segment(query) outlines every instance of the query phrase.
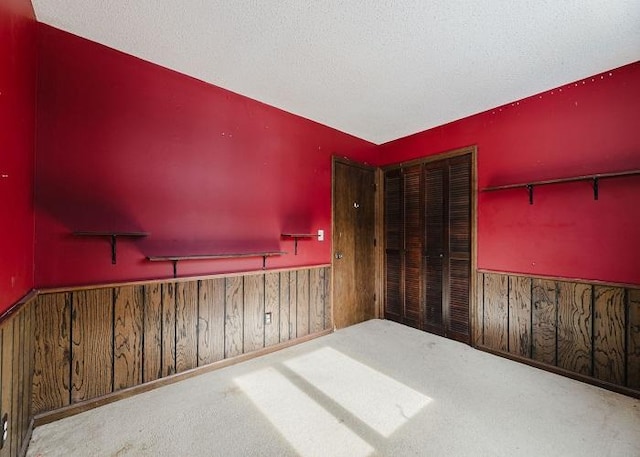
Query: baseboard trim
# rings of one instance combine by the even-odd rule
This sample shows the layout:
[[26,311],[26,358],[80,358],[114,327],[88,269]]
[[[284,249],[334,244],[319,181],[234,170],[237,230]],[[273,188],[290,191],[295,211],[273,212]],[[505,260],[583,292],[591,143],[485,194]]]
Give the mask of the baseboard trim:
[[18,453],[18,457],[25,457],[27,453],[31,438],[34,427],[34,421],[33,417],[30,421],[24,437],[23,440],[21,447]]
[[577,373],[555,366],[536,361],[528,358],[497,350],[478,344],[475,348],[482,351],[518,362],[556,374],[618,393],[631,397],[640,399],[640,391],[629,388],[604,381],[588,376]]
[[71,416],[145,392],[197,376],[259,357],[293,346],[333,333],[333,328],[284,342],[248,353],[215,362],[214,363],[175,374],[166,377],[89,400],[35,415],[31,428],[44,425]]

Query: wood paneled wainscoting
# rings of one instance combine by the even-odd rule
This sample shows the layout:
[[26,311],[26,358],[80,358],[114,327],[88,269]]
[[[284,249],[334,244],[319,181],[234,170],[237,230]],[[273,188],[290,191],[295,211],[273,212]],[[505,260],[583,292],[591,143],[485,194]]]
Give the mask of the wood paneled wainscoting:
[[194,280],[177,280],[120,286],[57,291],[40,294],[34,307],[32,328],[34,333],[35,359],[32,402],[37,424],[108,402],[132,392],[137,392],[202,371],[242,359],[245,354],[257,354],[282,347],[293,341],[324,333],[332,329],[330,298],[330,266],[318,266],[285,271],[234,275]]
[[32,335],[33,327],[33,305],[35,294],[31,294],[12,308],[18,311],[2,317],[0,328],[0,393],[0,441],[2,441],[3,428],[6,422],[7,436],[0,449],[0,457],[23,455],[30,439],[32,428],[33,412],[31,406],[31,383],[34,359],[33,354],[34,348]]
[[640,398],[640,287],[534,277],[492,272],[478,272],[474,346],[504,355],[581,380]]

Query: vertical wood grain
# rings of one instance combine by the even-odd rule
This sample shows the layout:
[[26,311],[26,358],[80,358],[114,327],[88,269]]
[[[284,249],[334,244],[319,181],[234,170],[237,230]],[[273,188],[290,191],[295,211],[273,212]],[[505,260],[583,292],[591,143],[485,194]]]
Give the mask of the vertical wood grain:
[[499,274],[484,274],[484,345],[489,348],[496,350],[507,351],[508,339],[508,276]]
[[[2,324],[2,352],[1,375],[1,387],[2,385],[0,411],[4,416],[5,412],[11,420],[13,416],[13,397],[15,396],[13,378],[13,319],[9,319]],[[0,453],[2,457],[11,455],[12,435],[13,434],[9,433],[5,442],[4,446]]]
[[271,313],[271,323],[267,324],[265,321],[264,341],[266,347],[276,344],[280,341],[280,329],[281,325],[280,318],[280,273],[267,273],[265,276],[265,313]]
[[310,269],[310,333],[316,333],[322,331],[324,326],[324,278],[325,270],[320,268]]
[[112,289],[99,289],[95,290],[78,291],[73,293],[72,320],[72,383],[71,398],[72,402],[83,401],[112,392],[113,383],[113,293]]
[[558,366],[581,374],[590,375],[592,370],[592,313],[591,309],[592,303],[592,285],[566,282],[558,282],[558,297],[557,362]]
[[280,272],[279,289],[280,311],[280,342],[288,341],[291,337],[290,330],[291,326],[290,321],[290,272]]
[[297,308],[296,331],[296,336],[299,337],[304,336],[309,334],[309,270],[297,270]]
[[628,311],[627,334],[628,343],[627,364],[627,386],[631,388],[640,390],[640,289],[628,289]]
[[142,352],[144,291],[142,286],[129,286],[114,288],[114,391],[142,384]]
[[21,403],[24,393],[23,373],[21,361],[22,337],[23,332],[24,312],[20,312],[11,320],[13,325],[13,330],[12,379],[13,389],[11,414],[9,421],[9,432],[11,436],[11,455],[18,455],[20,442],[21,420]]
[[[324,330],[328,329],[333,328],[333,310],[332,295],[333,297],[332,288],[332,269],[329,267],[325,268],[324,283],[324,316],[325,314]],[[382,312],[381,316],[385,314]]]
[[555,281],[539,279],[533,278],[532,284],[532,359],[552,365],[556,365],[556,343],[557,303],[556,285]]
[[225,282],[225,278],[218,278],[201,281],[199,291],[199,303],[198,340],[198,365],[201,366],[209,364],[224,358],[224,330]]
[[473,330],[474,346],[479,346],[483,345],[484,333],[484,273],[477,273],[476,288],[475,313],[475,317]]
[[162,377],[171,375],[176,373],[176,289],[174,283],[167,283],[162,285]]
[[527,357],[531,356],[531,288],[531,278],[513,276],[509,278],[509,352],[516,355]]
[[197,365],[197,352],[198,336],[197,332],[198,316],[198,281],[190,281],[188,282],[181,282],[176,284],[176,373],[195,368]]
[[264,312],[265,306],[264,302],[265,298],[264,287],[264,275],[247,275],[244,280],[244,341],[243,345],[245,353],[253,351],[264,347]]
[[624,385],[625,369],[625,317],[624,288],[602,286],[594,286],[594,333],[593,337],[594,347],[594,359],[593,376],[599,379],[620,385]]
[[298,293],[298,286],[297,288],[298,276],[297,271],[290,271],[289,274],[289,308],[290,312],[289,319],[289,331],[290,339],[294,339],[298,336],[297,333]]
[[226,278],[225,291],[225,358],[237,356],[243,353],[243,312],[243,277],[231,277]]
[[71,352],[70,327],[71,323],[71,294],[66,293],[40,295],[35,303],[34,317],[35,321],[34,337],[35,347],[35,361],[33,383],[32,401],[34,412],[39,413],[69,405],[70,400]]
[[143,339],[144,343],[143,354],[143,382],[149,382],[158,379],[162,377],[162,288],[161,284],[149,284],[144,286],[144,310]]

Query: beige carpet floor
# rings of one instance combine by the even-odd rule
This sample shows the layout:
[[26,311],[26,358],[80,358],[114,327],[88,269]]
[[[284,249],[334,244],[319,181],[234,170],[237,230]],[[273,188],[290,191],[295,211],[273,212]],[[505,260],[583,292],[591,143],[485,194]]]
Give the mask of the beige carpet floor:
[[467,346],[387,321],[374,320],[259,358],[158,389],[35,429],[27,456],[226,456],[299,456],[308,457],[422,456],[589,457],[640,457],[640,401],[472,349]]

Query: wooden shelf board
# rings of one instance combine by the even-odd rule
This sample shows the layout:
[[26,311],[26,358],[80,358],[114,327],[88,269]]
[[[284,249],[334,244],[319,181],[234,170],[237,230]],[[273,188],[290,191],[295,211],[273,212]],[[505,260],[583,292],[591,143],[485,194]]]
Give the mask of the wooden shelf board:
[[154,256],[147,256],[148,261],[170,261],[193,260],[201,260],[224,259],[237,258],[260,257],[271,257],[284,255],[288,253],[284,251],[266,251],[262,252],[232,253],[206,254],[190,255],[176,255]]
[[149,233],[145,232],[121,231],[74,231],[73,234],[75,236],[103,236],[134,237],[145,237],[149,235]]
[[484,192],[495,191],[519,188],[526,188],[529,186],[535,186],[555,184],[582,181],[590,181],[596,179],[598,180],[612,178],[640,175],[640,170],[627,170],[627,171],[603,173],[562,178],[536,181],[487,187],[481,190]]

